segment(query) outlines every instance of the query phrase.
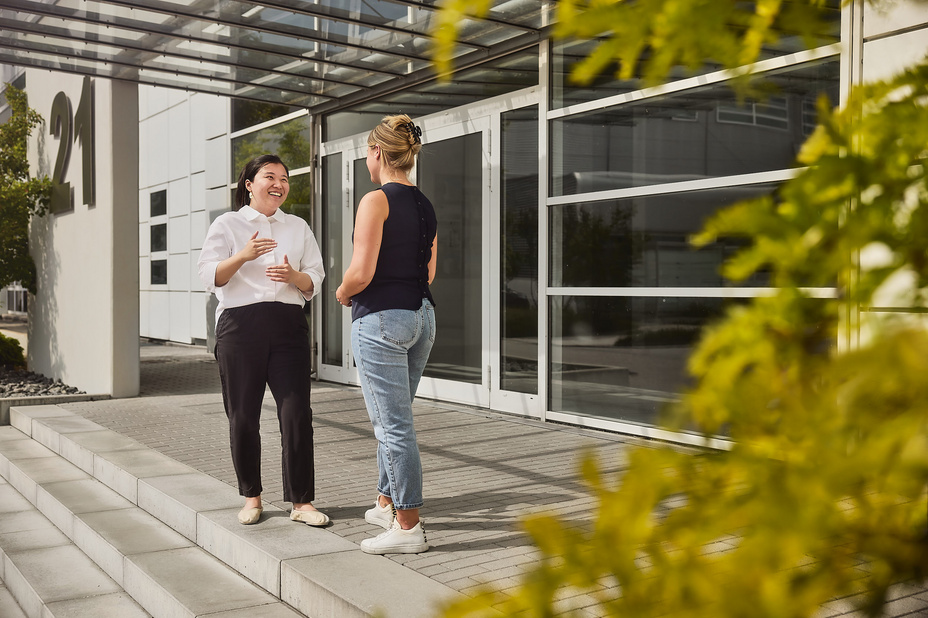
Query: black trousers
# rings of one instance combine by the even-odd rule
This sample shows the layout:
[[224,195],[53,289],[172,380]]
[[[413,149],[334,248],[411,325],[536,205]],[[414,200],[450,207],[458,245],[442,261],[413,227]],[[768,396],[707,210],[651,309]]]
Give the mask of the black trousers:
[[298,503],[311,502],[314,498],[314,465],[312,411],[310,405],[310,352],[307,321],[301,306],[276,302],[264,302],[223,310],[217,325],[215,354],[219,365],[224,406],[229,422],[232,460],[238,480],[240,495],[247,497],[256,497],[262,494],[260,417],[265,385],[269,387],[277,405],[277,413],[281,436],[284,501]]

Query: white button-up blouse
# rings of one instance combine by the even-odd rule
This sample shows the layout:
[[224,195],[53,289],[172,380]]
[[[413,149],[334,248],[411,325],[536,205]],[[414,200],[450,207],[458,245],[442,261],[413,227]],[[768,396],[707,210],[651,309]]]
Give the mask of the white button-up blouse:
[[[216,314],[217,323],[223,309],[263,302],[282,302],[301,306],[319,292],[324,276],[322,257],[316,240],[308,224],[301,218],[279,210],[269,218],[248,206],[244,206],[238,211],[221,214],[210,226],[198,260],[198,274],[206,290],[215,294],[219,302]],[[252,261],[246,262],[224,287],[215,286],[215,275],[219,263],[243,249],[257,230],[259,238],[271,238],[277,241],[276,248]],[[313,292],[307,299],[296,286],[271,281],[264,272],[267,267],[283,263],[285,254],[292,268],[308,274],[313,282]]]

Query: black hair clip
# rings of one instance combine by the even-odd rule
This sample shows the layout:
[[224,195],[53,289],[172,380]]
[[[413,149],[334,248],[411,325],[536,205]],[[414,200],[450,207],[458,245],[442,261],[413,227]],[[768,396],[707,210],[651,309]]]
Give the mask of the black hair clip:
[[403,125],[406,130],[412,135],[416,143],[422,142],[420,138],[422,133],[421,128],[415,125],[411,121]]

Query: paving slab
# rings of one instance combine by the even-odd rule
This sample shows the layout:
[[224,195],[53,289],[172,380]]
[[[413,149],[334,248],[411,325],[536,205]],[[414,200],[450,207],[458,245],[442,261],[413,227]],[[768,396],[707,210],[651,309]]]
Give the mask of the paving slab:
[[254,525],[244,526],[237,521],[238,508],[200,513],[198,517],[197,544],[275,596],[280,596],[280,574],[282,561],[294,558],[344,551],[357,551],[357,545],[324,529],[312,527],[291,521],[288,512],[266,504],[261,521]]
[[81,514],[75,517],[73,539],[75,544],[90,557],[111,577],[122,586],[124,579],[124,558],[131,555],[193,546],[192,542],[139,508],[132,508]]
[[273,604],[260,606],[222,612],[214,614],[210,614],[208,618],[304,618],[304,616],[282,603],[275,603]]
[[182,548],[178,549],[136,555],[127,557],[125,567],[124,588],[141,606],[150,612],[166,616],[187,616],[192,617],[237,609],[263,606],[279,602],[275,598],[199,548]]
[[28,406],[14,406],[10,408],[9,415],[9,425],[21,431],[28,436],[32,437],[32,427],[34,419],[40,419],[65,416],[69,416],[74,414],[56,405],[30,405]]
[[94,477],[124,496],[133,503],[138,504],[138,484],[140,479],[173,474],[186,474],[195,472],[193,469],[157,451],[146,448],[121,450],[98,453],[94,460]]
[[355,551],[320,555],[285,561],[282,566],[281,599],[308,616],[329,616],[366,618],[371,615],[382,615],[409,618],[432,618],[437,615],[440,604],[464,597],[452,589],[381,556],[374,556]]
[[115,510],[123,510],[135,506],[117,493],[92,478],[84,478],[71,481],[44,484],[37,488],[36,507],[50,520],[70,538],[73,538],[74,519],[76,514]]
[[78,431],[84,431],[103,430],[101,426],[80,416],[70,415],[71,416],[54,417],[43,419],[34,419],[32,426],[32,438],[56,453],[60,453],[59,443],[61,435]]
[[236,512],[241,509],[243,502],[236,489],[208,475],[198,472],[191,472],[191,468],[186,467],[187,474],[151,477],[138,481],[138,505],[188,538],[197,543],[197,513],[201,512],[234,508]]
[[[4,618],[27,618],[5,585],[0,582],[0,615]],[[0,559],[0,563],[2,563],[2,559]]]
[[7,480],[22,495],[33,504],[36,504],[38,486],[49,483],[90,478],[88,474],[58,456],[20,459],[11,460]]
[[42,604],[120,592],[119,586],[74,545],[56,547],[33,549],[8,554],[4,553],[4,582],[27,616],[36,617],[42,615]]
[[60,443],[58,453],[63,457],[89,474],[93,474],[95,454],[100,453],[138,449],[143,448],[137,441],[110,430],[101,427],[97,430],[72,433],[60,436]]
[[20,439],[6,439],[0,443],[0,474],[5,478],[9,478],[9,468],[10,462],[25,459],[53,458],[56,454],[44,446],[32,440],[17,430],[11,430],[23,437]]
[[48,604],[43,618],[49,616],[67,618],[151,618],[150,614],[139,605],[125,592],[120,592],[84,598],[66,600]]

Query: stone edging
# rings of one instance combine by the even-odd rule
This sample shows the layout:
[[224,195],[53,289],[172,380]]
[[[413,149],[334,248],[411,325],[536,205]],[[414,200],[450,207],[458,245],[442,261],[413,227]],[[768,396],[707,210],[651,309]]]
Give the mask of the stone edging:
[[113,398],[108,394],[68,394],[64,395],[43,395],[19,397],[0,398],[0,426],[6,425],[10,425],[10,408],[16,406],[49,405],[54,405],[68,403],[102,400],[107,400]]

